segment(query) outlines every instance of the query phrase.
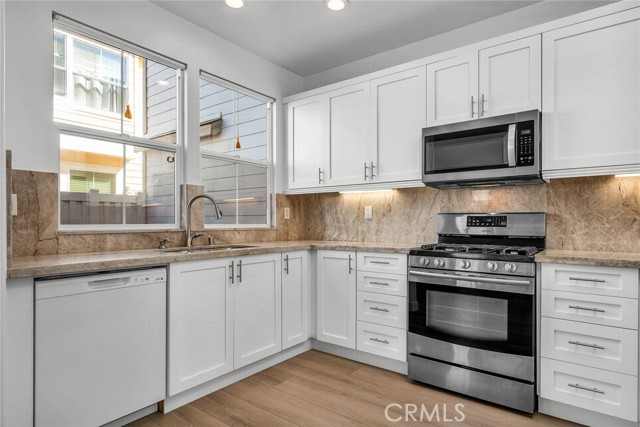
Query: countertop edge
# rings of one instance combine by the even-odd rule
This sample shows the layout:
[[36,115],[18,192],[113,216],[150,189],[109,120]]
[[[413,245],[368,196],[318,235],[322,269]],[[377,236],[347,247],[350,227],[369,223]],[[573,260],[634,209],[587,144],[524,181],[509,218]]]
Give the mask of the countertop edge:
[[546,250],[535,255],[535,261],[538,263],[552,263],[581,265],[610,267],[633,268],[640,268],[640,253],[633,253],[585,251]]

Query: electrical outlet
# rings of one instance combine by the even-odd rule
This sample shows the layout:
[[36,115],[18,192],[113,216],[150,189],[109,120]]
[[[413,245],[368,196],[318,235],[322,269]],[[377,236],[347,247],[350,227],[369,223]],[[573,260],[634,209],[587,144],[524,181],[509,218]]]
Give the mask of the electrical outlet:
[[364,218],[367,219],[372,219],[372,206],[365,206],[364,209]]
[[11,214],[12,216],[16,216],[18,215],[18,211],[17,194],[11,194]]
[[290,209],[289,207],[285,207],[284,210],[284,219],[288,220],[289,218],[290,220]]

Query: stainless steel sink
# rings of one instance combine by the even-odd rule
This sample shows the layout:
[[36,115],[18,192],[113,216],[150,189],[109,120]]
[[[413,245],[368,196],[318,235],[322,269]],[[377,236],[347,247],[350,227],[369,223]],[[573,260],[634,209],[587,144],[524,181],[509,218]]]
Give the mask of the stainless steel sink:
[[162,252],[175,253],[198,253],[220,251],[238,249],[253,248],[258,247],[253,245],[243,245],[239,244],[235,245],[234,244],[230,245],[225,245],[205,246],[183,247],[170,248],[162,249],[158,249]]

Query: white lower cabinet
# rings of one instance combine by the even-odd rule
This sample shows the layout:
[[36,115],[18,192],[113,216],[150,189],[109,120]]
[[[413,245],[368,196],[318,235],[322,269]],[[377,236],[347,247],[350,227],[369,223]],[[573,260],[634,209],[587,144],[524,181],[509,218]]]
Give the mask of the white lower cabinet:
[[317,250],[317,340],[353,349],[356,347],[356,252],[350,251]]
[[169,339],[168,395],[172,396],[275,353],[281,350],[281,309],[280,254],[274,254],[174,263],[170,264],[168,304],[169,310]]
[[540,397],[546,399],[634,422],[638,421],[638,273],[638,269],[544,263],[541,267],[540,370]]
[[357,349],[363,351],[385,357],[405,362],[406,358],[407,336],[406,329],[395,328],[367,322],[357,321]]
[[294,251],[282,253],[282,348],[283,350],[306,341],[309,336],[309,257],[308,251]]

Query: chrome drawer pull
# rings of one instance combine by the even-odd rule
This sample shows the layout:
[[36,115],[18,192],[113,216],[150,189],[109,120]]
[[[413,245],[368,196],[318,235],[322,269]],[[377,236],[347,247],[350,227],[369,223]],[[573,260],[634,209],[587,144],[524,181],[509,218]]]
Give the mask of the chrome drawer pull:
[[372,264],[379,264],[386,265],[391,264],[387,261],[377,261],[373,260],[369,262]]
[[605,310],[597,308],[584,307],[576,305],[569,305],[569,308],[580,310],[590,311],[604,313],[605,311]]
[[387,312],[388,314],[389,310],[389,309],[382,308],[376,307],[370,307],[370,310],[373,310],[383,312]]
[[385,344],[389,344],[389,341],[385,340],[383,340],[376,338],[370,338],[371,341],[377,342]]
[[598,283],[605,283],[605,280],[599,279],[584,278],[578,277],[569,277],[569,280],[580,281],[584,281]]
[[375,285],[389,286],[389,283],[375,281],[371,281],[368,283]]
[[604,350],[605,348],[605,347],[595,344],[589,344],[583,343],[579,341],[568,341],[569,344],[573,344],[581,346],[589,347],[591,348]]
[[605,394],[605,392],[596,388],[590,388],[582,386],[576,383],[577,384],[573,384],[569,383],[568,386],[574,388],[589,391],[601,394]]

